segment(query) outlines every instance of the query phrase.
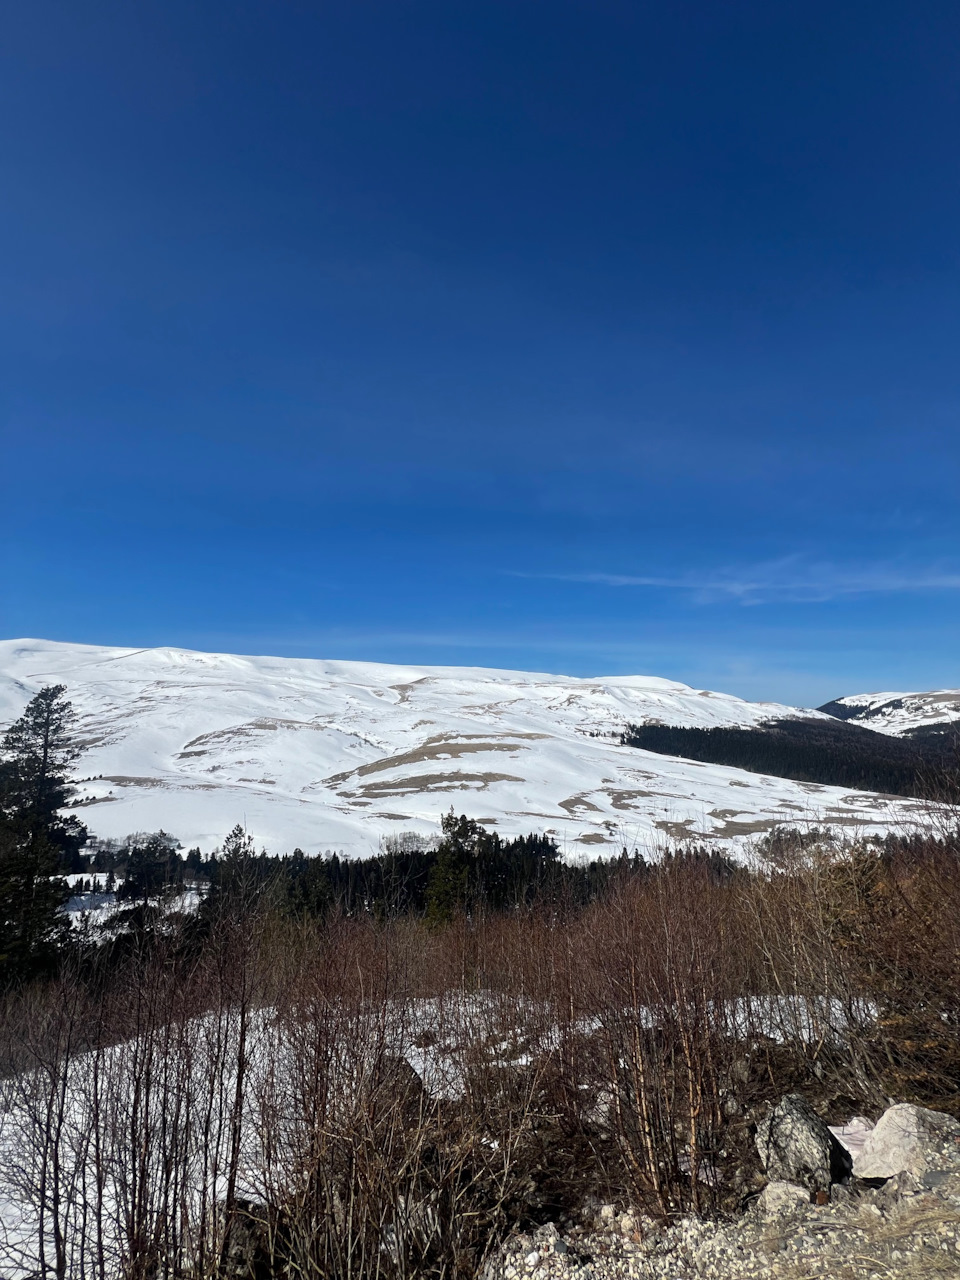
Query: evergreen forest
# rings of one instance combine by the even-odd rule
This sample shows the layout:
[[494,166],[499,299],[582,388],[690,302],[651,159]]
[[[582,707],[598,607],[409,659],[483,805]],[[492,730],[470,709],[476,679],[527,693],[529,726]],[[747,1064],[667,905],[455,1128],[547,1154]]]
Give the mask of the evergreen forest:
[[732,767],[806,783],[926,798],[947,792],[955,754],[953,740],[942,735],[924,740],[906,740],[884,735],[849,723],[807,719],[782,719],[752,728],[693,728],[658,725],[629,725],[621,736],[620,743],[656,753]]

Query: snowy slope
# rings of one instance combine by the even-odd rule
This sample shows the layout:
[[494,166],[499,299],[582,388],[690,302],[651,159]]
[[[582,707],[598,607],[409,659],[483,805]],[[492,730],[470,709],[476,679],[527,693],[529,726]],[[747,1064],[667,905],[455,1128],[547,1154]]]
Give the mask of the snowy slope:
[[840,718],[852,721],[865,727],[891,736],[905,736],[921,731],[948,729],[951,724],[960,721],[960,689],[915,693],[880,692],[845,696],[825,705],[823,709]]
[[78,712],[85,752],[77,771],[96,779],[83,783],[81,816],[95,834],[114,837],[161,827],[208,851],[239,821],[272,852],[336,850],[358,856],[376,849],[382,836],[404,830],[436,833],[440,815],[451,806],[510,835],[535,830],[554,832],[570,856],[615,852],[624,844],[650,848],[687,834],[735,846],[777,823],[809,820],[874,832],[922,818],[920,807],[908,800],[860,794],[681,760],[616,745],[616,736],[626,722],[747,727],[789,714],[817,715],[773,704],[756,704],[653,677],[577,678],[477,668],[439,668],[222,655],[172,649],[134,650],[28,640],[0,642],[0,724],[10,723],[37,689],[63,682]]

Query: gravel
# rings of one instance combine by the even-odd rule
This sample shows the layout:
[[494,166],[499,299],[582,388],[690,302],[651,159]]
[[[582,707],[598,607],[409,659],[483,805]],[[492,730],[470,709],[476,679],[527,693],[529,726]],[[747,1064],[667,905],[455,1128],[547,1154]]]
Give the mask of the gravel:
[[687,1217],[666,1226],[632,1211],[620,1212],[616,1206],[604,1205],[592,1222],[579,1226],[546,1224],[530,1234],[514,1234],[486,1264],[480,1280],[740,1280],[870,1280],[921,1280],[925,1277],[960,1277],[960,1171],[925,1179],[904,1173],[878,1186],[855,1180],[833,1189],[830,1203],[822,1205],[783,1195],[755,1202],[741,1217],[724,1223]]

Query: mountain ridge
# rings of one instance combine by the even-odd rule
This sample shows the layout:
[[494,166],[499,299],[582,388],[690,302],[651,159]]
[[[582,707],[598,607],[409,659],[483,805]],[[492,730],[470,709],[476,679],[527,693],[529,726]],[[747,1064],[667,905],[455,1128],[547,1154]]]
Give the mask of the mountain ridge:
[[795,782],[621,746],[619,736],[629,723],[750,728],[784,716],[828,720],[821,712],[745,700],[654,676],[577,677],[476,667],[444,667],[207,653],[173,648],[120,648],[23,639],[0,642],[0,722],[9,723],[43,684],[64,683],[78,713],[83,756],[80,816],[103,838],[165,827],[189,845],[211,849],[237,821],[272,851],[339,849],[349,856],[374,852],[384,836],[404,829],[432,835],[450,805],[510,835],[540,830],[557,838],[569,856],[594,856],[686,838],[738,849],[775,825],[811,822],[876,833],[923,822],[922,805],[885,796]]
[[913,693],[895,692],[883,692],[848,695],[827,702],[816,709],[839,720],[858,723],[875,732],[890,736],[912,738],[920,740],[946,736],[960,727],[960,689],[944,689]]

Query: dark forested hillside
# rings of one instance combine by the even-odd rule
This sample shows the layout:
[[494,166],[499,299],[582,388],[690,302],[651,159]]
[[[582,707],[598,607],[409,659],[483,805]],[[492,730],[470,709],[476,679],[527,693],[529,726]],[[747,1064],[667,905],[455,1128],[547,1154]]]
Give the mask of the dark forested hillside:
[[907,740],[886,736],[847,722],[804,719],[782,719],[752,729],[728,728],[681,728],[658,725],[630,725],[621,737],[621,743],[660,753],[806,782],[911,796],[929,795],[931,775],[941,772],[949,749],[943,739]]
[[846,721],[865,718],[871,714],[869,710],[859,705],[845,703],[839,700],[832,700],[816,708],[821,712],[842,721]]

